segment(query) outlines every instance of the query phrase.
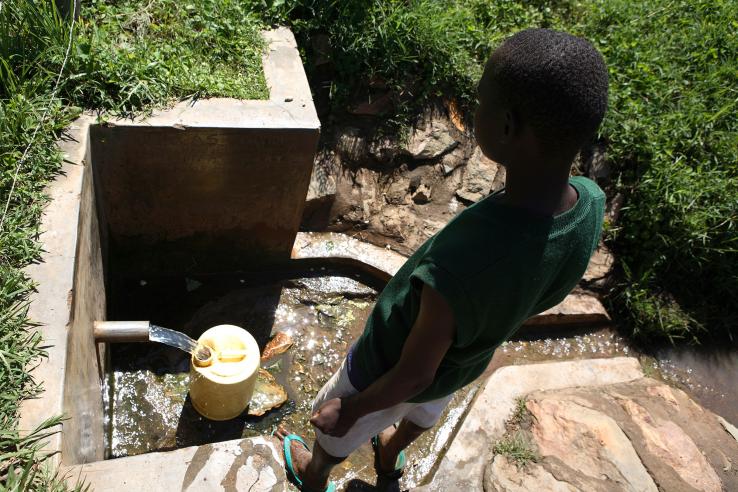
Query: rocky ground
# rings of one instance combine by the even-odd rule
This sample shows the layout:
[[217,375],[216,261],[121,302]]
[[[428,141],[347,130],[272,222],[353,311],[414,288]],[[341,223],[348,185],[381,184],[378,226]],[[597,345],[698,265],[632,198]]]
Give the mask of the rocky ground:
[[[461,119],[447,108],[438,108],[425,114],[414,127],[401,136],[385,137],[374,126],[346,126],[324,129],[322,148],[316,161],[303,222],[303,229],[346,232],[369,242],[394,248],[407,256],[464,208],[504,186],[505,169],[484,156]],[[608,172],[601,152],[592,149],[574,166],[573,173],[587,175],[605,186],[607,182]],[[611,219],[615,217],[618,207],[610,207]]]

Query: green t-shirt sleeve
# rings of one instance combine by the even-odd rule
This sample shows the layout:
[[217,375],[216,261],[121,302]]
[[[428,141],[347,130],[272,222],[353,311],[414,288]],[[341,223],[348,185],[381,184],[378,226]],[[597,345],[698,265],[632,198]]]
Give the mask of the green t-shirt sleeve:
[[428,285],[441,294],[451,307],[454,317],[455,325],[454,346],[461,347],[468,345],[474,341],[476,329],[474,308],[461,281],[447,270],[429,260],[424,260],[415,268],[410,277],[413,287],[419,290],[422,283]]

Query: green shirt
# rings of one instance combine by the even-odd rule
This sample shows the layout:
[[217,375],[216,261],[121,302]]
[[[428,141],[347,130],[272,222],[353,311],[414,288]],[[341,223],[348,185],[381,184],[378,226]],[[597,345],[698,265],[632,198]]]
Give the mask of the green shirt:
[[561,302],[580,280],[599,241],[604,214],[605,195],[593,181],[582,177],[572,177],[570,182],[578,193],[578,200],[571,209],[555,217],[541,217],[522,209],[508,206],[489,196],[462,212],[414,253],[382,291],[361,335],[352,348],[349,357],[349,376],[360,391],[395,365],[419,311],[422,282],[429,285],[444,297],[452,309],[456,326],[454,339],[439,367],[432,384],[410,402],[425,402],[448,395],[476,379],[486,368],[496,347],[506,340],[529,318]]

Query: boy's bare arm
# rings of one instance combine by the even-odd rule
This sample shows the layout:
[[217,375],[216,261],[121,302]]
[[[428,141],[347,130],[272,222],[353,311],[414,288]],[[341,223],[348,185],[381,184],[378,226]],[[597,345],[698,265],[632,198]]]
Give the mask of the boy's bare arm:
[[381,410],[406,401],[421,392],[431,384],[442,359],[451,345],[455,330],[452,310],[443,297],[431,287],[424,285],[422,289],[420,309],[417,318],[403,347],[400,359],[396,365],[362,392],[343,399],[333,399],[326,402],[311,419],[311,423],[326,434],[339,437],[345,435],[359,417]]

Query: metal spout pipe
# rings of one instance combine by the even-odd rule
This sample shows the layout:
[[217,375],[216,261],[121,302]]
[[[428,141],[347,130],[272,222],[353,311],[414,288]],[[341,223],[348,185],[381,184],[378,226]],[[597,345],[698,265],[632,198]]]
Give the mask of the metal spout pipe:
[[96,343],[140,342],[149,342],[150,321],[94,321],[93,326],[93,335]]

